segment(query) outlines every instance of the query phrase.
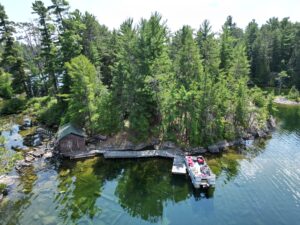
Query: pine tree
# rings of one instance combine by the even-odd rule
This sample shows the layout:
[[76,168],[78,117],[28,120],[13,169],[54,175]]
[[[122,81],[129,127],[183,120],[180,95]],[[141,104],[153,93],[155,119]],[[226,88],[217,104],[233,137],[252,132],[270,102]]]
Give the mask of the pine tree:
[[32,4],[32,8],[35,14],[39,15],[39,21],[41,36],[41,55],[45,60],[46,64],[45,65],[45,70],[44,72],[48,75],[51,87],[53,88],[53,93],[56,94],[59,92],[58,87],[57,60],[56,55],[57,57],[57,50],[52,38],[54,29],[54,26],[50,23],[49,18],[49,11],[45,6],[43,2],[37,0]]
[[27,84],[27,88],[30,92],[30,96],[45,96],[48,90],[47,83],[47,78],[43,72],[44,70],[45,63],[44,59],[40,57],[41,53],[40,34],[39,30],[35,23],[31,22],[24,22],[16,24],[18,32],[17,35],[17,40],[21,40],[18,44],[20,51],[22,57],[26,63],[27,72],[26,76]]
[[199,119],[199,113],[201,110],[199,104],[201,98],[202,92],[200,91],[203,80],[203,69],[201,63],[199,51],[196,42],[193,38],[193,32],[191,28],[185,25],[180,31],[176,33],[177,35],[176,39],[179,40],[179,48],[174,60],[174,76],[170,76],[166,89],[164,96],[163,119],[164,119],[165,129],[172,137],[173,132],[177,133],[178,137],[181,142],[194,144],[200,140],[199,135],[200,126],[201,126]]
[[114,71],[113,69],[114,76],[112,88],[114,102],[119,108],[120,113],[121,121],[127,119],[135,103],[135,93],[137,81],[137,32],[133,25],[133,19],[128,19],[121,25],[118,33],[116,39],[116,61],[114,65]]
[[24,67],[24,60],[21,58],[14,40],[13,34],[15,33],[15,29],[12,22],[8,20],[8,18],[5,12],[4,8],[0,3],[0,43],[4,44],[4,49],[0,63],[0,66],[7,72],[13,75],[12,87],[15,93],[19,93],[26,92],[29,97],[30,95],[30,91],[27,86],[26,80],[26,76]]
[[69,61],[73,58],[80,55],[83,49],[82,44],[82,35],[86,27],[81,21],[80,15],[78,11],[68,14],[68,18],[63,18],[62,23],[59,27],[61,27],[58,42],[58,47],[60,50],[59,58],[61,62],[59,67],[59,73],[63,74],[63,82],[62,93],[69,93],[70,82],[70,78],[66,70],[65,71],[64,63]]
[[233,20],[232,16],[229,15],[226,19],[226,20],[222,28],[224,30],[222,31],[227,30],[229,31],[229,35],[233,37],[233,38],[238,40],[241,39],[242,39],[243,35],[243,31],[242,29],[237,27],[236,23],[233,22]]
[[230,31],[227,27],[223,26],[223,32],[221,35],[220,46],[221,44],[220,51],[220,69],[225,70],[223,71],[228,71],[229,67],[230,67],[230,63],[233,58],[233,49],[235,41],[235,39],[231,36],[231,32]]
[[100,81],[96,78],[96,69],[85,56],[81,55],[80,56],[73,58],[70,62],[66,64],[67,71],[71,78],[71,82],[69,98],[67,114],[64,122],[72,122],[84,127],[88,130],[89,133],[93,133],[94,122],[98,120],[96,110],[97,110],[95,95],[97,92],[97,85],[102,85]]
[[87,28],[84,30],[83,37],[83,48],[82,53],[87,56],[92,63],[97,67],[100,67],[101,62],[100,60],[101,58],[98,46],[100,35],[100,25],[97,21],[95,16],[87,12],[82,16],[82,22],[85,26]]
[[202,110],[200,114],[201,124],[201,128],[200,135],[199,139],[203,142],[210,142],[205,134],[206,132],[211,126],[209,119],[213,104],[212,93],[213,95],[213,83],[216,82],[219,76],[220,72],[219,68],[220,64],[220,53],[218,41],[214,38],[214,34],[211,31],[211,27],[208,21],[206,19],[200,27],[197,33],[197,39],[198,45],[200,49],[200,53],[202,60],[204,74],[203,85],[203,95],[200,102]]
[[58,30],[61,31],[65,29],[65,26],[64,21],[66,16],[67,16],[69,8],[70,8],[69,4],[67,0],[51,0],[52,4],[52,5],[49,6],[48,9],[49,10],[53,11],[53,13],[56,17],[55,23],[58,25]]
[[137,56],[138,60],[137,67],[138,74],[135,78],[134,103],[135,107],[131,110],[129,117],[130,127],[132,130],[137,132],[145,137],[150,130],[150,125],[157,125],[160,120],[159,89],[160,85],[160,81],[168,72],[170,65],[167,46],[168,41],[167,32],[167,28],[164,22],[162,22],[162,17],[157,13],[153,13],[149,20],[143,19],[140,23],[137,44]]
[[188,26],[184,26],[181,30],[180,34],[181,46],[178,50],[177,55],[175,59],[174,66],[175,77],[179,84],[184,84],[182,85],[188,90],[193,81],[201,82],[203,81],[202,72],[203,69],[201,64],[199,52],[195,41],[193,38],[193,33],[192,29]]
[[114,43],[114,38],[115,38],[114,34],[110,32],[106,26],[99,24],[95,16],[87,12],[82,16],[82,22],[86,28],[82,35],[83,49],[82,53],[87,56],[96,67],[99,72],[98,74],[99,78],[101,73],[101,79],[103,83],[109,87],[111,86],[113,77],[112,72],[112,68],[111,64],[113,64],[115,60]]
[[205,75],[207,74],[211,74],[215,77],[217,77],[219,73],[220,59],[220,52],[218,42],[215,38],[214,35],[211,30],[212,29],[210,25],[209,21],[205,20],[200,27],[197,33],[197,37],[196,37],[198,45],[200,50],[200,54],[203,61],[203,67]]
[[295,37],[293,45],[293,50],[292,55],[289,62],[289,70],[290,70],[292,75],[291,78],[292,84],[295,84],[299,91],[300,89],[300,78],[299,73],[300,75],[300,24],[297,24],[296,28],[295,26]]
[[246,52],[246,48],[241,44],[235,47],[233,51],[233,59],[230,66],[229,73],[231,73],[233,77],[237,79],[242,78],[248,78],[249,74],[249,62],[247,58]]
[[270,76],[270,68],[269,51],[268,42],[264,38],[262,33],[260,33],[260,34],[256,40],[253,47],[253,59],[252,63],[253,67],[252,79],[254,83],[259,85],[262,86],[266,86],[269,84]]
[[255,46],[255,42],[258,37],[259,33],[259,30],[258,25],[255,20],[252,20],[247,26],[245,32],[245,43],[248,59],[250,62],[251,73],[251,77],[254,78],[255,76],[255,69],[256,71],[255,64],[255,58],[257,53],[256,53],[254,48]]
[[13,27],[11,22],[9,21],[4,8],[0,3],[0,27],[1,41],[4,45],[4,50],[2,56],[1,65],[6,71],[11,72],[11,67],[15,64],[17,55],[18,55],[17,50],[14,45],[14,39],[13,34],[15,31],[14,27]]

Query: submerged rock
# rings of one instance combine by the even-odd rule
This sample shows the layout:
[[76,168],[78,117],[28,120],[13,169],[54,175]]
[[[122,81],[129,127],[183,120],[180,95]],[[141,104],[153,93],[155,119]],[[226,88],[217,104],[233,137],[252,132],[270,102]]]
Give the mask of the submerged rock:
[[52,225],[53,223],[53,225],[57,224],[56,221],[56,217],[54,216],[47,216],[43,218],[42,221],[44,225]]
[[18,176],[11,176],[7,175],[3,175],[1,176],[0,177],[0,184],[5,184],[3,185],[9,186],[14,184],[18,178]]
[[39,137],[33,140],[33,145],[31,145],[35,147],[41,145],[42,143],[40,138]]
[[36,214],[33,216],[34,220],[39,220],[40,219],[39,215]]
[[25,160],[21,160],[17,162],[15,167],[16,169],[16,170],[20,171],[21,170],[25,167],[27,167],[31,166],[31,163],[25,161]]

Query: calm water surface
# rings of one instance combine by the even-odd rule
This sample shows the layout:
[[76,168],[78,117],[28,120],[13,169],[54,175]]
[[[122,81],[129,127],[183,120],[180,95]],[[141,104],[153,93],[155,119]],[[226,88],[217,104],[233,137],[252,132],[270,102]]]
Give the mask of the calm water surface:
[[195,191],[187,177],[170,175],[172,161],[163,159],[145,160],[105,160],[101,158],[88,159],[83,161],[39,162],[33,167],[28,169],[21,177],[20,181],[4,202],[0,203],[0,224],[119,224],[215,224],[250,224],[270,224],[275,225],[284,224],[293,225],[300,224],[300,107],[280,107],[278,113],[279,127],[273,134],[272,138],[266,141],[257,141],[248,151],[230,152],[219,157],[214,157],[209,159],[210,166],[218,176],[215,189],[210,189],[206,191]]

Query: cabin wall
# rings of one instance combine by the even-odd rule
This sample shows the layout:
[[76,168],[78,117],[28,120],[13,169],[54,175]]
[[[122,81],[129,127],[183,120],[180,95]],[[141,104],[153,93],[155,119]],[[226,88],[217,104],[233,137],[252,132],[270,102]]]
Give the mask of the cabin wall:
[[60,140],[58,144],[58,148],[61,154],[62,153],[69,153],[81,151],[85,151],[86,150],[85,139],[82,137],[76,135],[70,134]]

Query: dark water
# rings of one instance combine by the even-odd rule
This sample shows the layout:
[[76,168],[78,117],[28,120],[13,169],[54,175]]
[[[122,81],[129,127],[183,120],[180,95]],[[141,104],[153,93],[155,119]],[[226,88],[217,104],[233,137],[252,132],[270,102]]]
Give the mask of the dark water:
[[20,182],[4,202],[0,203],[0,224],[131,224],[246,224],[270,224],[275,225],[284,224],[293,225],[300,224],[300,108],[285,107],[279,109],[278,116],[281,125],[268,141],[257,141],[252,148],[239,154],[235,152],[230,152],[222,156],[209,159],[209,164],[218,176],[215,189],[195,192],[187,178],[183,176],[174,176],[170,173],[172,162],[164,159],[146,160],[105,160],[101,158],[97,158],[74,162],[66,161],[61,163],[49,162],[41,162],[36,164],[34,168],[29,168],[21,178]]

